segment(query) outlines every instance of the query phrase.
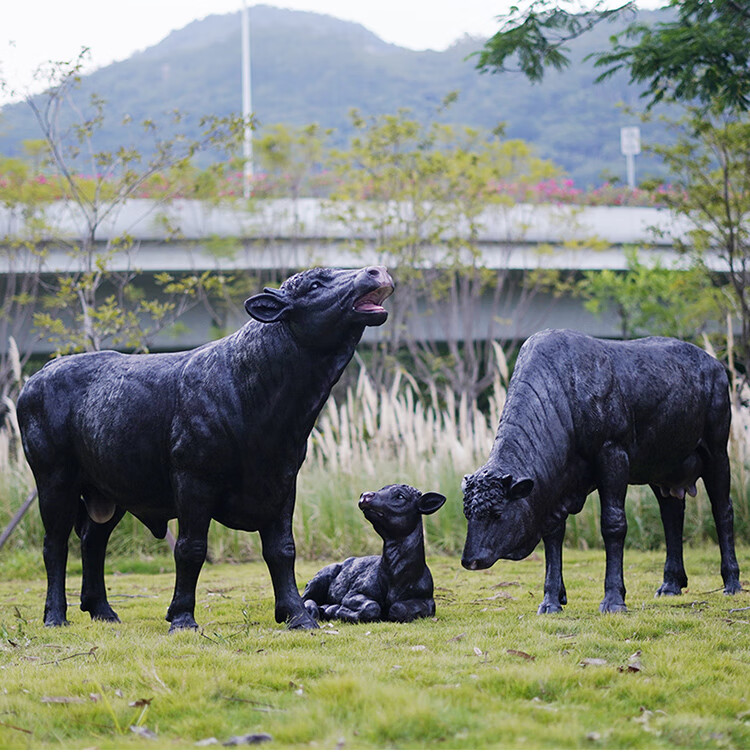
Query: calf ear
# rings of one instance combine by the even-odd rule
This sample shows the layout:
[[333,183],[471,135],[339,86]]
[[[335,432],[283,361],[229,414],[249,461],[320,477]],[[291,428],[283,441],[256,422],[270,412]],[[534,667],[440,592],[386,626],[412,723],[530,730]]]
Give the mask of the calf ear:
[[283,319],[290,309],[290,305],[285,295],[279,290],[266,288],[263,293],[251,297],[245,301],[245,308],[248,314],[253,318],[261,322],[268,323],[276,322]]
[[508,498],[511,500],[519,499],[527,497],[532,492],[534,485],[534,481],[528,478],[523,478],[514,483],[510,488],[508,494]]
[[428,515],[437,511],[446,501],[446,497],[441,494],[434,492],[428,492],[423,494],[417,502],[418,511],[422,514]]

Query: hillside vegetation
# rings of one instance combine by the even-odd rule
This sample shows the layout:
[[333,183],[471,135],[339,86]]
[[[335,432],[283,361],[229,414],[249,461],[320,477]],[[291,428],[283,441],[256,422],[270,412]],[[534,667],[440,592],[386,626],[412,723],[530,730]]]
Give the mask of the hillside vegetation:
[[[550,72],[541,85],[531,85],[521,74],[498,76],[478,74],[472,54],[482,47],[482,39],[464,38],[445,51],[413,51],[386,43],[362,26],[319,14],[286,10],[260,5],[250,9],[254,112],[261,126],[278,123],[300,126],[315,122],[334,131],[333,140],[343,145],[351,135],[350,108],[356,108],[365,116],[408,108],[423,122],[431,121],[447,93],[458,90],[459,100],[439,117],[450,122],[491,129],[503,121],[507,126],[507,136],[532,142],[541,156],[560,165],[581,187],[601,183],[603,176],[624,176],[625,164],[620,152],[619,128],[634,122],[618,105],[638,106],[638,92],[622,73],[602,85],[593,84],[597,74],[585,55],[608,48],[608,38],[631,19],[603,25],[570,45],[576,63],[564,73]],[[241,110],[240,33],[239,13],[206,17],[170,34],[161,43],[82,78],[83,94],[96,93],[105,99],[114,117],[102,134],[102,150],[120,147],[126,134],[118,120],[126,114],[138,121],[177,109],[196,118],[205,114],[224,115]],[[22,103],[6,106],[0,113],[0,154],[20,155],[23,140],[40,137],[30,109]],[[638,157],[637,178],[658,177],[661,170],[655,158]],[[668,138],[662,126],[652,123],[643,128],[644,142],[659,142]],[[659,12],[641,12],[644,21],[654,20]]]

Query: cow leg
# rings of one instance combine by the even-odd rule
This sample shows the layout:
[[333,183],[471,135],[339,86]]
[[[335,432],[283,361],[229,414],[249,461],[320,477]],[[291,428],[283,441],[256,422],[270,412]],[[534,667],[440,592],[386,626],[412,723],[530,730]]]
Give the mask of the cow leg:
[[565,530],[565,519],[558,528],[543,537],[545,552],[545,572],[544,595],[542,603],[538,607],[537,613],[540,614],[561,612],[563,605],[567,603],[566,591],[563,580],[562,567],[562,553]]
[[733,523],[733,506],[730,496],[730,464],[725,448],[711,456],[705,467],[703,478],[711,504],[720,549],[721,561],[721,573],[724,584],[724,594],[736,594],[742,590],[739,579],[739,568],[735,553]]
[[118,507],[110,520],[104,523],[96,523],[89,516],[85,508],[81,506],[76,529],[81,541],[82,571],[81,601],[80,606],[81,611],[88,611],[92,620],[119,622],[119,618],[108,602],[104,577],[104,565],[108,540],[113,530],[125,514],[125,510]]
[[297,588],[294,571],[296,553],[292,530],[292,518],[295,496],[294,486],[283,510],[259,529],[262,545],[263,557],[268,567],[273,586],[275,599],[275,618],[278,623],[287,622],[289,629],[317,628],[318,624],[305,608]]
[[67,625],[67,602],[65,590],[66,570],[69,537],[74,525],[77,512],[81,504],[80,493],[74,485],[73,476],[62,474],[53,474],[46,480],[37,475],[37,485],[40,513],[45,532],[43,548],[43,556],[47,578],[47,589],[44,612],[44,625],[49,626]]
[[665,534],[666,548],[666,559],[664,569],[663,583],[656,592],[656,596],[671,595],[679,595],[688,583],[683,561],[683,533],[685,506],[685,500],[669,496],[663,496],[658,486],[652,485],[651,487],[658,501]]
[[608,443],[601,451],[597,460],[598,485],[601,507],[601,530],[606,551],[605,592],[604,597],[600,605],[600,611],[605,613],[626,611],[625,597],[626,593],[623,575],[623,555],[627,524],[625,512],[625,502],[629,473],[629,461],[626,451]]
[[174,550],[176,574],[174,593],[165,619],[170,622],[170,633],[184,629],[197,630],[198,625],[194,617],[197,581],[207,554],[207,538],[215,497],[212,487],[194,478],[183,475],[176,478],[175,487],[178,506],[178,519],[179,531]]

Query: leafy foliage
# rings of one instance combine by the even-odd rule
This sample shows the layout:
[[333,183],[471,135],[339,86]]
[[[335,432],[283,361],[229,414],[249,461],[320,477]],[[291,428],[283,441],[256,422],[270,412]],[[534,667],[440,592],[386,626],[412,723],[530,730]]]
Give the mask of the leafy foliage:
[[590,311],[598,314],[613,307],[619,317],[622,338],[627,339],[647,335],[669,336],[697,342],[710,323],[721,322],[721,293],[713,285],[709,273],[700,265],[685,269],[665,267],[660,260],[648,265],[640,259],[637,248],[632,248],[626,251],[627,271],[604,270],[584,272],[578,288]]
[[[355,111],[352,116],[356,133],[348,148],[333,155],[340,184],[332,196],[346,205],[338,219],[348,227],[354,240],[373,233],[375,250],[395,271],[401,294],[391,311],[391,338],[385,358],[394,359],[400,345],[405,344],[416,375],[434,394],[444,387],[449,393],[474,399],[494,381],[493,354],[486,346],[494,340],[497,323],[491,319],[488,332],[478,335],[475,330],[476,313],[483,295],[490,293],[495,307],[511,295],[508,271],[501,265],[489,270],[481,256],[478,241],[482,226],[481,213],[490,206],[512,206],[514,198],[498,190],[500,183],[532,184],[557,174],[556,166],[536,156],[526,142],[502,138],[500,129],[492,134],[469,128],[457,128],[434,122],[426,127],[405,110],[368,119]],[[418,301],[430,315],[425,334],[418,337],[404,323],[416,315]],[[533,291],[531,278],[521,284],[524,294]]]
[[[596,66],[607,68],[598,78],[600,82],[625,69],[629,74],[631,84],[646,85],[641,93],[650,107],[666,98],[685,103],[696,101],[724,110],[746,111],[750,106],[750,9],[743,0],[670,0],[668,7],[677,15],[651,25],[637,20],[611,38],[611,50],[592,53]],[[588,32],[603,21],[611,20],[635,10],[635,2],[628,2],[614,8],[599,0],[592,5],[578,0],[528,0],[501,18],[501,28],[487,43],[479,54],[477,66],[481,71],[501,72],[509,70],[507,61],[514,61],[530,81],[541,81],[547,68],[562,70],[571,64],[566,44]]]
[[[625,32],[614,37],[612,51],[597,55],[596,66],[608,68],[598,79],[604,79],[623,68],[629,71],[631,83],[646,84],[643,94],[650,107],[666,98],[686,103],[698,101],[715,109],[731,111],[747,111],[750,107],[750,6],[743,0],[670,0],[669,7],[676,10],[678,17],[674,21],[659,22],[650,27],[640,23],[631,24]],[[625,44],[623,40],[634,40],[633,44]]]
[[696,265],[714,268],[718,266],[707,264],[711,258],[720,260],[725,271],[723,275],[712,275],[711,280],[723,311],[740,324],[740,341],[736,345],[738,356],[746,371],[750,361],[750,117],[746,114],[713,115],[702,109],[693,109],[675,126],[679,137],[674,145],[655,148],[675,176],[675,191],[665,198],[667,205],[692,224],[680,246]]
[[519,6],[513,5],[507,14],[500,16],[501,28],[477,54],[477,68],[482,72],[501,73],[511,71],[521,71],[531,82],[541,82],[549,67],[561,72],[571,64],[569,43],[590,31],[599,23],[616,18],[622,12],[635,9],[635,2],[628,2],[616,8],[610,8],[606,0],[597,0],[593,6],[580,0],[528,0]]
[[[261,139],[271,124],[285,123],[294,130],[316,122],[322,131],[332,129],[331,143],[342,148],[353,134],[349,111],[353,107],[367,117],[406,108],[425,126],[435,119],[435,109],[450,90],[460,92],[457,103],[439,115],[439,121],[491,131],[500,120],[507,124],[506,136],[534,143],[539,155],[558,163],[580,186],[599,183],[604,170],[610,175],[625,172],[619,149],[619,127],[625,124],[617,103],[636,104],[639,93],[623,71],[614,75],[605,87],[591,87],[598,73],[585,55],[606,48],[609,34],[624,30],[626,17],[595,26],[589,33],[569,42],[571,65],[563,72],[553,71],[532,88],[522,76],[494,77],[477,75],[472,54],[482,47],[484,39],[464,38],[445,51],[414,51],[385,43],[359,25],[324,16],[258,5],[250,9],[252,43],[253,99]],[[80,90],[84,97],[97,91],[116,113],[131,115],[135,125],[149,118],[163,122],[174,109],[185,115],[178,128],[192,140],[199,136],[197,115],[209,111],[225,117],[239,108],[240,80],[240,34],[239,13],[208,17],[174,32],[156,46],[82,77]],[[3,107],[0,130],[0,153],[19,156],[22,140],[36,137],[36,123],[24,104]],[[147,154],[149,141],[119,119],[108,119],[98,137],[100,149],[114,151],[125,143]],[[639,157],[639,175],[663,176],[655,158]],[[670,138],[655,122],[646,136],[651,142]],[[662,18],[660,12],[644,11],[637,17],[645,23]],[[200,167],[215,160],[215,154],[205,153]]]
[[[54,180],[25,197],[20,194],[13,201],[23,200],[24,209],[37,215],[47,244],[55,239],[68,247],[74,273],[60,274],[45,282],[44,311],[34,313],[34,327],[55,346],[58,353],[102,349],[106,344],[136,351],[146,349],[151,335],[173,322],[193,303],[222,292],[223,278],[209,273],[188,275],[164,288],[166,300],[147,300],[135,284],[137,273],[129,259],[137,243],[127,234],[115,238],[103,232],[104,225],[121,211],[125,202],[146,190],[158,199],[167,199],[184,186],[185,178],[191,174],[190,159],[209,146],[235,150],[244,125],[240,118],[204,118],[200,138],[192,141],[168,128],[164,132],[150,119],[145,119],[139,127],[153,137],[153,146],[147,155],[126,144],[112,150],[99,148],[96,138],[109,116],[104,99],[93,94],[84,107],[76,96],[83,57],[72,63],[49,64],[49,88],[43,99],[26,98],[44,138],[35,151],[55,169]],[[63,238],[45,218],[45,209],[51,194],[71,208],[79,228],[79,238]],[[38,282],[39,273],[32,268],[26,276]],[[180,123],[180,113],[172,114],[172,128]],[[62,120],[65,111],[73,112],[74,121]],[[89,174],[81,174],[80,166],[88,166]],[[8,295],[6,301],[17,301],[17,295]],[[170,178],[166,185],[161,185],[165,174]],[[127,115],[123,121],[131,125],[132,119]]]

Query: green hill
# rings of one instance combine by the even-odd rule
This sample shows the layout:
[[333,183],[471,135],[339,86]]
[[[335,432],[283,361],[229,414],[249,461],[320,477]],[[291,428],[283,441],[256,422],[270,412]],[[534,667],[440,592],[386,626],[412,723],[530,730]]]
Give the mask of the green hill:
[[[483,75],[476,72],[471,54],[481,48],[484,40],[465,38],[445,51],[413,51],[386,43],[360,25],[319,14],[261,6],[250,8],[252,51],[253,110],[262,125],[281,122],[301,126],[313,122],[335,129],[335,141],[343,144],[349,135],[348,111],[353,107],[365,114],[391,113],[407,107],[420,119],[430,120],[447,92],[459,90],[459,100],[441,117],[451,122],[489,128],[505,121],[508,135],[532,142],[541,156],[554,160],[581,186],[599,183],[603,172],[624,176],[624,161],[619,150],[619,128],[634,122],[617,108],[619,101],[638,106],[638,93],[623,74],[596,86],[593,65],[581,61],[588,52],[607,49],[609,36],[623,24],[606,24],[572,45],[576,62],[567,72],[549,74],[541,85],[531,85],[521,74]],[[113,122],[103,131],[99,148],[110,149],[129,139],[117,123],[125,113],[138,121],[178,109],[194,116],[241,111],[240,34],[239,13],[211,16],[170,34],[159,44],[82,78],[82,94],[95,92],[107,101]],[[0,154],[19,155],[22,140],[40,136],[29,107],[24,104],[11,104],[0,110]],[[659,174],[659,166],[644,156],[638,158],[638,178]],[[663,127],[650,125],[642,129],[644,142],[666,140]],[[658,12],[642,12],[647,21]]]

